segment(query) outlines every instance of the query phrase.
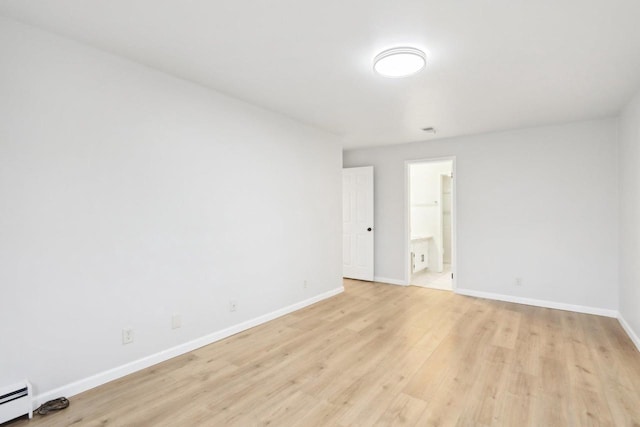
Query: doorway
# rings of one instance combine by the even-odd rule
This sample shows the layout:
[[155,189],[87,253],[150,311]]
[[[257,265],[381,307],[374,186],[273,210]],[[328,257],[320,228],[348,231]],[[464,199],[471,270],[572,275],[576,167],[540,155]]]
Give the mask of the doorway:
[[407,228],[406,233],[407,249],[407,284],[417,286],[445,290],[453,290],[455,275],[455,205],[454,158],[441,158],[406,162]]

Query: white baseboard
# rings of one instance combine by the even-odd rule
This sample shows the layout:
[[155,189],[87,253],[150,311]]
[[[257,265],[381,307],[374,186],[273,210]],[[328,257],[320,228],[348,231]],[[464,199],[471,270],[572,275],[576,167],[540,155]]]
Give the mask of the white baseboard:
[[562,303],[544,300],[533,299],[529,298],[498,294],[458,288],[454,291],[459,294],[464,295],[482,298],[502,301],[554,309],[590,314],[616,318],[618,317],[618,312],[614,310],[592,307]]
[[640,350],[640,339],[633,329],[631,327],[622,316],[621,314],[618,314],[618,320],[622,327],[636,347],[639,352]]
[[393,279],[384,277],[376,276],[375,275],[374,280],[376,282],[402,286],[406,286],[407,285],[405,281],[403,280]]
[[114,368],[37,395],[34,399],[34,408],[47,401],[61,396],[70,397],[135,372],[223,339],[282,316],[336,295],[344,292],[344,287],[337,288],[286,307],[227,328],[179,345],[142,358]]

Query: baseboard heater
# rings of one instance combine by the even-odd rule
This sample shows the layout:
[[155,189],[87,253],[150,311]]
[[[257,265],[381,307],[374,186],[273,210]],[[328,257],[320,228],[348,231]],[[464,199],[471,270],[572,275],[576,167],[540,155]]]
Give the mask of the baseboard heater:
[[4,387],[0,387],[0,424],[11,420],[21,416],[28,415],[31,419],[33,415],[32,398],[32,389],[31,384],[27,381],[23,381],[23,382]]

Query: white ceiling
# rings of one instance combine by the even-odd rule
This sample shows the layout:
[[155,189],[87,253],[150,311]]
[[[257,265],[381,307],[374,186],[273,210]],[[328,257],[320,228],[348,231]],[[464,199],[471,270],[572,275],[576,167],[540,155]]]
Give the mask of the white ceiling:
[[[610,116],[615,115],[640,86],[640,0],[195,0],[0,0],[0,14],[76,39],[341,135],[346,148],[397,143]],[[387,79],[373,74],[371,59],[382,49],[407,45],[426,50],[428,67],[419,74],[403,79]],[[419,130],[430,125],[438,128],[435,137]]]

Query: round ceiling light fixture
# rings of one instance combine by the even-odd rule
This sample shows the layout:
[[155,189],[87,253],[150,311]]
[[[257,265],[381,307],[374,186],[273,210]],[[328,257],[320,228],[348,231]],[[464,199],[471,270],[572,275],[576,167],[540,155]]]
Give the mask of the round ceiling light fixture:
[[383,51],[374,58],[374,70],[379,74],[385,77],[395,78],[408,76],[417,72],[426,66],[426,56],[424,52],[418,49],[410,47],[398,47]]

